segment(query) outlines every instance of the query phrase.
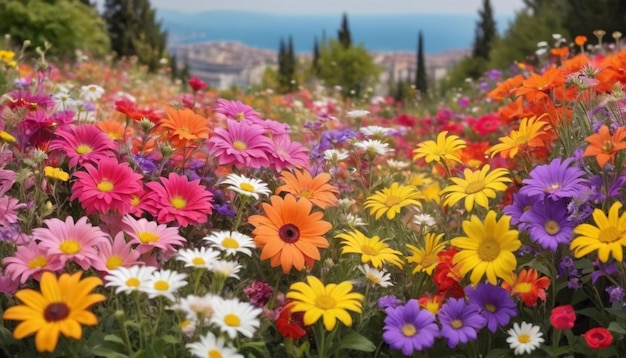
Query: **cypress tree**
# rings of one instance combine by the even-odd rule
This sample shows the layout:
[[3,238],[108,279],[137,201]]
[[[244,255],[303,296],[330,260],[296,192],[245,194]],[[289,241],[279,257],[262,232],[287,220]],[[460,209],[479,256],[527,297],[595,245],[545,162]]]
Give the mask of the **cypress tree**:
[[351,34],[349,29],[347,15],[345,12],[342,17],[341,27],[338,31],[338,39],[344,48],[349,48],[352,44]]
[[490,52],[493,46],[493,42],[497,35],[496,25],[490,0],[483,0],[483,8],[478,12],[479,16],[479,20],[476,27],[475,33],[475,37],[472,55],[475,58],[481,58],[489,61]]
[[427,80],[425,64],[423,45],[423,36],[421,31],[419,31],[418,38],[418,45],[417,58],[416,65],[417,63],[415,86],[422,96],[427,93]]
[[297,88],[296,77],[295,79],[296,71],[296,59],[293,42],[292,36],[289,36],[288,42],[287,53],[287,76],[289,80],[287,88],[289,92],[293,91]]
[[316,37],[314,40],[313,52],[312,61],[312,72],[317,75],[319,72],[319,63],[320,51],[318,41]]

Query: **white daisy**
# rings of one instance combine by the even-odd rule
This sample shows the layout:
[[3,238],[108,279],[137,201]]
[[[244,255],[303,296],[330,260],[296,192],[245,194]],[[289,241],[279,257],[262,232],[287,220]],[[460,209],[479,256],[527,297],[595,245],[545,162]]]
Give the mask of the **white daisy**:
[[402,170],[407,168],[407,167],[411,164],[405,161],[400,161],[393,159],[388,159],[387,162],[387,164],[390,168],[398,170]]
[[105,287],[115,287],[115,293],[118,294],[122,292],[127,293],[139,290],[141,286],[149,280],[152,274],[156,269],[156,267],[135,265],[130,267],[119,267],[108,272],[108,273],[104,278],[106,282]]
[[237,350],[229,345],[226,345],[223,337],[216,337],[213,333],[209,332],[205,335],[200,337],[200,341],[186,344],[186,346],[193,356],[201,358],[211,357],[230,358],[244,358],[243,355],[239,354]]
[[153,272],[151,278],[139,289],[143,292],[147,293],[149,298],[154,298],[159,296],[163,296],[173,301],[175,301],[174,293],[180,288],[187,285],[186,279],[187,275],[183,273],[179,273],[172,270],[161,270]]
[[380,155],[384,156],[393,152],[393,150],[389,148],[389,144],[381,142],[380,140],[375,140],[370,139],[361,141],[354,143],[354,146],[360,149],[364,150],[368,153]]
[[514,323],[514,327],[508,330],[509,337],[506,339],[509,344],[511,349],[513,349],[515,355],[519,355],[531,352],[540,346],[544,341],[542,332],[540,332],[540,327],[526,322],[522,322],[520,327],[519,323]]
[[358,268],[366,277],[370,281],[384,288],[389,287],[394,285],[390,280],[391,279],[390,274],[384,270],[379,270],[368,265],[364,264],[365,265],[359,265]]
[[212,267],[212,263],[218,258],[219,252],[215,251],[210,248],[204,247],[190,249],[192,248],[178,250],[176,259],[185,263],[185,267],[189,267],[209,269]]
[[243,195],[247,196],[251,196],[258,200],[260,195],[267,195],[271,193],[271,191],[266,183],[258,179],[252,178],[248,178],[245,176],[232,173],[225,178],[221,180],[220,184],[229,184],[228,189],[235,191]]
[[221,260],[215,260],[212,265],[211,271],[224,277],[230,277],[234,278],[239,279],[238,273],[242,266],[237,262],[233,261]]
[[348,158],[349,156],[349,152],[343,149],[339,150],[335,149],[328,149],[323,152],[324,155],[324,159],[330,162],[337,162],[342,161]]
[[210,235],[203,238],[203,240],[207,242],[217,249],[223,252],[227,256],[235,255],[238,253],[242,253],[249,256],[253,253],[250,251],[256,247],[253,240],[250,236],[234,231],[217,231],[219,232],[214,232]]
[[359,118],[364,117],[370,114],[371,113],[367,110],[362,110],[356,109],[358,110],[352,110],[346,113],[346,117],[351,118]]
[[231,339],[235,339],[239,333],[246,337],[251,338],[260,324],[258,317],[262,312],[262,309],[256,307],[249,303],[240,301],[237,299],[224,299],[220,297],[216,297],[214,301],[214,307],[215,311],[212,316],[210,322],[218,326],[220,330],[228,335]]
[[86,85],[81,87],[80,96],[80,98],[86,101],[93,102],[100,98],[101,98],[105,91],[103,87],[93,84],[89,84],[91,85]]
[[430,215],[426,213],[421,213],[413,216],[413,222],[417,225],[429,227],[436,225],[436,222],[434,218]]
[[206,319],[210,318],[214,311],[214,307],[213,302],[216,296],[212,294],[208,294],[201,296],[189,295],[180,299],[178,303],[170,306],[170,309],[182,311],[187,319],[195,322],[206,318]]
[[391,134],[394,130],[391,128],[373,125],[363,127],[358,130],[364,135],[367,136],[373,136],[384,137]]
[[351,226],[352,227],[367,226],[367,223],[360,217],[351,213],[348,213],[345,218],[346,220],[347,225]]
[[189,338],[193,337],[196,331],[196,324],[193,320],[189,320],[187,319],[179,323],[179,327],[184,335]]

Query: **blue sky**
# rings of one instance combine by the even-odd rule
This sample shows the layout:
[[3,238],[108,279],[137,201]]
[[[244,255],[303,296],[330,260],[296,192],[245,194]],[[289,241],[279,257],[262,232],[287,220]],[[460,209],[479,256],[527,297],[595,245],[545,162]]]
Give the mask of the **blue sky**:
[[[194,12],[210,10],[243,10],[271,13],[294,14],[331,13],[345,12],[349,14],[364,13],[372,14],[379,13],[448,13],[475,14],[482,6],[483,0],[176,0],[151,0],[153,6],[160,9],[174,9],[187,12]],[[523,8],[523,0],[490,0],[496,14],[511,14]]]

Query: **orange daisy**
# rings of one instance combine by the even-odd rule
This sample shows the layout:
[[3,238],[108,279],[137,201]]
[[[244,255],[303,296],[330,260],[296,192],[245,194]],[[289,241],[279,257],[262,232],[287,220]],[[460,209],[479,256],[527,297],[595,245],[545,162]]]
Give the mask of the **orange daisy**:
[[255,228],[252,233],[256,246],[261,249],[261,260],[269,259],[272,267],[281,266],[286,275],[293,267],[300,271],[306,267],[311,268],[316,260],[321,260],[319,248],[326,248],[330,245],[324,236],[332,227],[329,222],[322,220],[323,212],[311,212],[312,204],[309,200],[302,198],[297,200],[292,194],[287,194],[284,199],[277,195],[270,197],[271,205],[267,203],[262,203],[265,215],[253,215],[248,220]]
[[543,74],[531,73],[530,77],[523,81],[520,87],[514,91],[516,96],[524,96],[529,102],[539,102],[545,99],[548,99],[548,92],[554,88],[561,85],[565,82],[565,78],[562,75],[560,70],[554,66],[550,66]]
[[315,205],[322,209],[336,206],[338,200],[337,195],[339,192],[337,188],[329,183],[331,176],[327,173],[319,173],[314,179],[308,170],[305,169],[301,170],[293,170],[295,172],[283,171],[280,178],[285,184],[276,189],[276,195],[284,191],[293,195],[297,198],[303,198],[310,201]]
[[209,133],[210,123],[208,119],[196,114],[191,110],[187,108],[180,110],[170,106],[167,110],[167,118],[163,118],[159,123],[159,127],[164,131],[165,135],[171,144],[177,148],[184,148],[196,141],[209,138]]
[[589,143],[582,156],[595,156],[597,162],[600,167],[603,168],[607,162],[613,163],[617,152],[626,148],[626,142],[622,141],[626,138],[626,130],[622,127],[618,128],[613,135],[610,134],[609,129],[606,125],[602,125],[597,133],[592,134],[584,140]]
[[[115,120],[104,120],[96,122],[96,126],[109,136],[112,140],[117,141],[123,140],[124,136],[125,128],[125,124],[119,121]],[[126,138],[132,135],[132,128],[126,128]]]
[[487,94],[488,98],[501,102],[504,98],[508,98],[512,94],[513,90],[517,89],[521,85],[523,81],[523,76],[520,74],[498,83],[496,88]]
[[545,290],[550,286],[551,282],[549,278],[544,276],[544,277],[539,278],[538,273],[535,269],[531,268],[529,269],[522,269],[518,275],[514,279],[513,283],[509,284],[505,282],[502,283],[502,287],[509,291],[512,296],[518,296],[526,306],[530,307],[535,305],[537,299],[546,300],[546,294]]

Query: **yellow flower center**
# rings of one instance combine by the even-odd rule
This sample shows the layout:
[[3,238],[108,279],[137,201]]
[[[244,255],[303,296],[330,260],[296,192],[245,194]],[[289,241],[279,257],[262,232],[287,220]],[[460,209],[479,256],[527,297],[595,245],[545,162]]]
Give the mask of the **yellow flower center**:
[[455,329],[461,329],[459,328],[463,327],[463,322],[459,319],[455,319],[451,321],[450,325]]
[[402,326],[402,333],[407,337],[413,337],[417,332],[417,330],[413,324],[408,323]]
[[212,349],[208,352],[207,358],[223,358],[223,355],[218,350]]
[[544,226],[545,231],[550,235],[554,235],[558,233],[560,230],[560,228],[559,223],[553,220],[550,220],[546,222]]
[[493,313],[496,311],[496,306],[490,303],[489,303],[485,305],[485,308],[488,312]]
[[393,195],[389,195],[386,199],[385,204],[385,206],[390,207],[398,204],[402,201],[401,200],[399,197]]
[[75,152],[81,155],[92,153],[91,152],[94,150],[89,145],[85,144],[81,144],[77,146]]
[[113,190],[114,188],[114,186],[112,182],[107,179],[103,179],[97,186],[98,190],[102,192],[109,192]]
[[468,194],[473,194],[482,191],[485,187],[485,185],[483,181],[475,181],[468,183],[468,184],[465,189],[465,193]]
[[363,245],[361,248],[362,253],[366,255],[374,256],[378,254],[378,250],[377,250],[373,247],[370,246],[366,244],[367,245]]
[[145,232],[139,232],[137,235],[137,239],[138,237],[139,241],[145,244],[147,243],[151,243],[159,241],[159,236],[151,232],[147,232],[143,231]]
[[602,151],[605,153],[611,153],[613,150],[615,145],[613,141],[609,140],[607,141],[605,141],[602,146]]
[[123,264],[123,259],[119,256],[115,255],[111,255],[107,260],[106,265],[107,269],[112,270],[116,269],[117,268]]
[[245,183],[245,182],[240,184],[240,189],[243,189],[241,190],[249,192],[253,192],[255,191],[255,187],[249,183]]
[[29,261],[27,265],[29,269],[41,268],[45,266],[48,262],[47,258],[41,255],[40,255]]
[[312,195],[311,191],[304,189],[305,190],[301,190],[299,194],[301,198],[302,197],[309,199],[313,196]]
[[237,140],[233,142],[233,147],[238,150],[241,151],[243,151],[247,149],[247,144],[242,141],[238,140]]
[[239,248],[239,244],[237,240],[236,240],[231,237],[227,237],[222,240],[221,245],[226,248],[231,249],[235,249]]
[[199,266],[202,265],[205,265],[206,261],[203,258],[199,257],[195,257],[191,260],[192,264]]
[[530,336],[526,334],[522,334],[518,336],[518,339],[519,343],[525,344],[529,342],[530,342]]
[[524,282],[523,282],[516,285],[515,286],[515,292],[520,293],[527,293],[531,291],[533,286],[531,284]]
[[491,239],[490,240],[486,240],[481,243],[477,250],[479,258],[483,261],[492,261],[499,256],[500,252],[500,245],[495,240]]
[[139,287],[140,285],[140,281],[139,279],[135,277],[130,277],[132,278],[127,279],[125,283],[127,287]]
[[243,121],[241,120],[245,119],[245,115],[241,112],[240,112],[235,115],[235,119],[238,121]]
[[71,255],[75,254],[81,250],[81,245],[75,240],[69,239],[71,240],[65,240],[59,245],[59,249],[65,254],[67,255]]
[[236,315],[231,313],[224,315],[224,320],[225,324],[231,327],[237,327],[241,325],[241,323],[240,318]]
[[601,230],[598,236],[598,239],[600,242],[609,243],[617,241],[621,236],[621,234],[619,230],[614,226],[610,226]]
[[170,287],[169,283],[167,281],[161,280],[155,281],[153,286],[155,290],[160,291],[167,291]]
[[180,209],[178,210],[185,208],[187,201],[183,198],[179,196],[175,196],[171,199],[171,205],[176,209]]
[[330,309],[335,308],[336,304],[335,300],[332,296],[325,294],[319,296],[315,299],[315,303],[317,307],[323,310],[327,310]]

